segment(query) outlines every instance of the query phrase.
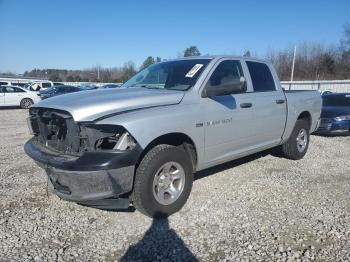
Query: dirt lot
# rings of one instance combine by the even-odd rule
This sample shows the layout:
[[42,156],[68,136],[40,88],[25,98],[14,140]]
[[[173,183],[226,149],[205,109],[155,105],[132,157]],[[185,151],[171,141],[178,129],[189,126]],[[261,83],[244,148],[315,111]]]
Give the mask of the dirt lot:
[[313,136],[309,150],[305,158],[299,161],[292,161],[275,157],[267,153],[255,155],[197,174],[190,199],[182,210],[167,220],[153,221],[137,212],[110,212],[84,207],[60,200],[54,195],[46,195],[46,176],[23,151],[23,144],[29,137],[25,119],[28,112],[17,109],[0,110],[0,261],[65,261],[69,260],[82,261],[148,261],[172,261],[199,260],[203,261],[244,259],[249,260],[350,260],[350,137],[337,137],[329,138]]

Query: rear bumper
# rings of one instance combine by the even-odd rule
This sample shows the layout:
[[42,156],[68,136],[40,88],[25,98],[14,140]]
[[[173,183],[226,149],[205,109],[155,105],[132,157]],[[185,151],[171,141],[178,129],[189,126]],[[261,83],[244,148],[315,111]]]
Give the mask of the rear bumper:
[[45,170],[48,177],[51,191],[64,200],[72,201],[88,205],[92,203],[99,206],[98,200],[104,200],[110,198],[117,198],[122,195],[128,193],[132,190],[134,174],[134,167],[141,153],[139,145],[130,151],[118,152],[94,152],[84,153],[81,157],[64,156],[51,151],[35,142],[32,138],[24,146],[25,152],[32,158]]

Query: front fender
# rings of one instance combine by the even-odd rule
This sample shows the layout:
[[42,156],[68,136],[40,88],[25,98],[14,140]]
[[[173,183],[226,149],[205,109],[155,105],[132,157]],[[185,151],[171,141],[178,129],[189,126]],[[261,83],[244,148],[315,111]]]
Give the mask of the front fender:
[[147,109],[140,111],[131,112],[110,117],[97,122],[97,124],[104,124],[121,125],[134,137],[143,150],[154,140],[159,137],[171,133],[181,133],[191,138],[197,150],[198,158],[198,162],[200,161],[204,152],[204,126],[198,125],[196,124],[204,122],[204,116],[200,111],[198,104],[190,104],[186,105],[174,105]]

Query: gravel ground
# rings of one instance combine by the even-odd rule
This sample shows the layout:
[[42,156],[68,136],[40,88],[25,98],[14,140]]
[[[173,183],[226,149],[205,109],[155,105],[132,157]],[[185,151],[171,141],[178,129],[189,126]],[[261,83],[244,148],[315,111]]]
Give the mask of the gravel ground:
[[267,153],[259,154],[223,165],[198,174],[189,200],[182,210],[167,220],[153,221],[137,212],[109,212],[80,206],[76,204],[64,201],[53,195],[46,195],[46,176],[23,151],[23,144],[30,137],[25,120],[28,112],[18,109],[0,110],[0,261],[7,261],[141,261],[173,261],[198,260],[202,261],[249,260],[329,260],[333,261],[350,260],[350,137],[323,137],[313,136],[309,151],[304,159],[297,162],[275,157]]

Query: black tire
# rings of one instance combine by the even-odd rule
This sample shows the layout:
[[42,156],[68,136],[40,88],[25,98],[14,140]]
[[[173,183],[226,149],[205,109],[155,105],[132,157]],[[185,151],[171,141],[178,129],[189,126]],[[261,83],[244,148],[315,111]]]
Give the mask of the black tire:
[[33,103],[33,102],[32,100],[28,98],[23,98],[25,99],[22,99],[20,103],[20,107],[23,109],[29,109]]
[[[308,121],[302,119],[298,120],[297,120],[293,131],[289,139],[282,145],[281,149],[283,156],[289,159],[296,160],[298,160],[304,157],[308,149],[309,144],[310,140],[309,129],[309,125]],[[304,148],[298,146],[298,144],[297,140],[298,136],[302,130],[304,130],[306,134],[305,133],[306,140],[306,144]]]
[[[168,216],[180,210],[186,202],[191,191],[193,180],[193,175],[191,162],[187,153],[181,148],[169,145],[162,144],[154,147],[144,156],[136,171],[135,177],[134,188],[131,197],[133,204],[138,211],[150,217],[163,218]],[[182,191],[177,199],[173,203],[166,205],[159,203],[154,195],[154,185],[153,183],[157,172],[161,167],[170,162],[175,162],[183,168],[184,174],[184,185]]]

